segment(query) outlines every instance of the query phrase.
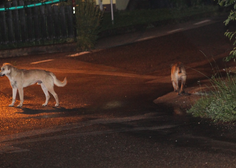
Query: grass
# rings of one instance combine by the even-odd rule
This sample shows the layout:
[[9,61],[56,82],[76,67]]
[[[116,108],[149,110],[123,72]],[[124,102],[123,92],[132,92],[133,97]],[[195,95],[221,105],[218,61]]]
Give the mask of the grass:
[[105,31],[112,30],[120,28],[133,26],[138,25],[148,25],[146,26],[152,25],[156,26],[164,24],[183,22],[196,19],[203,17],[215,15],[219,13],[218,11],[218,7],[216,6],[199,6],[201,7],[182,8],[184,9],[176,8],[165,9],[147,10],[123,11],[118,11],[114,13],[114,24],[112,24],[111,19],[111,14],[109,13],[104,13],[104,16],[103,21],[101,25],[101,31]]
[[213,89],[210,93],[211,94],[203,96],[186,112],[191,114],[195,117],[207,118],[210,119],[215,122],[227,123],[231,123],[236,121],[236,77],[227,72],[227,76],[224,78],[220,76],[209,79],[211,81]]

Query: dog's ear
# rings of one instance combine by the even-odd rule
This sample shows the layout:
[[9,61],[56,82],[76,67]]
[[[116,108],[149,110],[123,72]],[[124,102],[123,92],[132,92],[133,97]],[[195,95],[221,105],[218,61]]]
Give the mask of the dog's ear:
[[12,70],[13,66],[10,64],[6,64],[4,65],[5,69],[10,70]]
[[1,66],[11,66],[13,65],[9,63],[5,63]]

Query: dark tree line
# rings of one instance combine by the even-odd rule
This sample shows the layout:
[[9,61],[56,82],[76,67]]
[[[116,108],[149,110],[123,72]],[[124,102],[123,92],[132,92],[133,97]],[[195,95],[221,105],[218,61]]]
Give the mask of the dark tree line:
[[[197,0],[130,0],[128,6],[127,5],[127,10],[144,9],[150,9],[165,8],[176,7],[177,5],[181,5],[189,7],[196,5]],[[202,0],[197,2],[201,4],[204,5],[216,4],[217,3],[212,0]]]

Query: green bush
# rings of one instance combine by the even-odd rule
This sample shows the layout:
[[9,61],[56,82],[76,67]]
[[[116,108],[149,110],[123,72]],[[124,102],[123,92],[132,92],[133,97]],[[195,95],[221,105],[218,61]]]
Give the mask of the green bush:
[[215,122],[232,122],[236,121],[236,79],[234,76],[230,76],[228,72],[227,78],[225,80],[221,77],[216,78],[216,77],[211,78],[212,87],[215,88],[209,94],[209,95],[202,96],[191,108],[191,109],[186,112],[191,114],[195,117],[208,118],[213,120]]
[[[231,10],[230,11],[230,12],[227,19],[223,22],[226,24],[224,25],[229,27],[229,24],[234,21],[236,20],[236,1],[234,0],[218,0],[218,4],[223,7],[225,7]],[[236,31],[227,30],[225,33],[225,36],[229,38],[231,40],[233,40],[233,45],[235,46],[236,44]],[[231,61],[229,60],[234,59],[235,61],[236,55],[236,47],[234,47],[232,51],[230,52],[229,57],[228,55],[225,59],[225,61]]]
[[77,38],[76,36],[77,44],[77,49],[80,51],[84,51],[88,50],[93,49],[95,44],[98,37],[99,30],[100,26],[100,24],[103,14],[98,7],[96,7],[95,1],[91,0],[76,0],[76,24],[76,28]]
[[[230,73],[227,73],[227,78],[225,79],[221,77],[213,77],[210,79],[212,84],[213,90],[209,95],[203,96],[192,106],[190,110],[187,111],[187,113],[191,113],[194,117],[208,118],[213,120],[215,122],[235,122],[236,120],[236,78],[235,76],[231,76]],[[230,13],[228,17],[225,21],[225,25],[227,25],[232,21],[236,20],[236,2],[233,0],[218,0],[218,4],[221,6],[228,7],[231,9]],[[236,31],[227,31],[225,34],[230,40],[234,40],[234,45],[236,45]],[[229,56],[224,59],[228,61],[232,59],[235,59],[236,55],[236,47],[234,47]]]

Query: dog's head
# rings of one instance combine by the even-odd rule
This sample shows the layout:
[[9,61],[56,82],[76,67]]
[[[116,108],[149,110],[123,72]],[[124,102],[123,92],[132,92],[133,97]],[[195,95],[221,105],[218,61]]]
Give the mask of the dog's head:
[[1,68],[0,76],[4,76],[10,74],[11,73],[11,69],[12,65],[8,63],[4,63]]

